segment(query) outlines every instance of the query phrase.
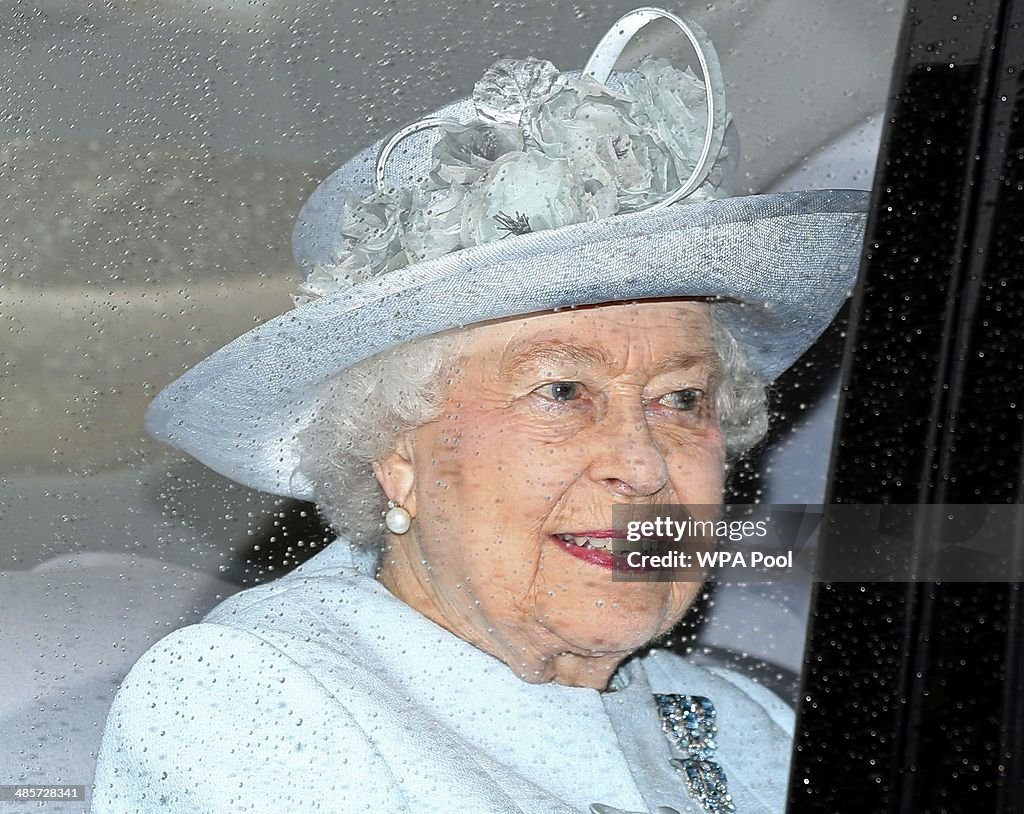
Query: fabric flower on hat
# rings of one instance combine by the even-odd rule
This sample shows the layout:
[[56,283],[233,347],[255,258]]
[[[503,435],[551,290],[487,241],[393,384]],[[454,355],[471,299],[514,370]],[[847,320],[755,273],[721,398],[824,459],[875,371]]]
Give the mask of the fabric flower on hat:
[[571,82],[569,87],[539,107],[533,123],[533,130],[541,148],[548,156],[565,156],[582,189],[592,196],[594,203],[589,219],[596,219],[650,205],[677,185],[670,156],[665,145],[656,143],[632,115],[633,102],[629,97],[618,94],[590,78],[582,77]]
[[[705,137],[706,101],[704,85],[692,72],[677,70],[667,60],[648,58],[633,72],[624,75],[616,91],[588,76],[570,77],[560,73],[549,61],[533,59],[497,61],[474,87],[475,121],[438,123],[442,133],[432,152],[433,168],[415,187],[380,190],[347,205],[340,229],[347,245],[330,264],[316,267],[299,289],[295,304],[342,290],[369,277],[465,248],[530,232],[556,228],[647,208],[674,192],[690,176],[701,154]],[[721,162],[730,152],[723,148],[706,182],[690,196],[694,200],[717,196],[724,175]]]
[[493,162],[507,153],[523,151],[524,139],[522,131],[518,126],[495,122],[475,122],[466,125],[446,124],[442,127],[442,137],[432,152],[436,163],[431,175],[434,183],[438,185],[469,184],[476,182],[487,172]]
[[554,228],[582,221],[582,212],[568,162],[564,159],[552,159],[536,151],[508,153],[495,161],[487,175],[474,185],[464,204],[461,233],[463,246],[478,245],[515,234]]
[[376,191],[361,200],[347,203],[339,228],[348,241],[348,250],[340,253],[330,265],[316,265],[293,297],[294,305],[301,305],[313,298],[327,295],[368,279],[373,276],[408,265],[411,259],[404,244],[407,225],[423,209],[420,204],[423,194],[418,188],[404,189],[391,188]]
[[[623,81],[626,91],[633,100],[632,113],[648,132],[664,147],[667,155],[674,164],[676,177],[683,180],[690,175],[701,152],[706,132],[706,91],[702,82],[690,70],[682,71],[674,68],[667,59],[648,58],[641,63],[634,74],[626,76]],[[701,186],[691,197],[695,199],[711,198],[715,183]],[[720,159],[728,154],[724,149]]]
[[424,204],[411,212],[401,239],[405,252],[410,262],[420,262],[441,256],[462,247],[461,236],[462,210],[469,186],[454,185],[429,191]]

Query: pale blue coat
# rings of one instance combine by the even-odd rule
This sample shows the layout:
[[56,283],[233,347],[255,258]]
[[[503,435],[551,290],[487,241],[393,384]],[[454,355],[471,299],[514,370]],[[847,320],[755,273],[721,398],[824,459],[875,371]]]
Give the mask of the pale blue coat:
[[772,814],[783,811],[793,714],[773,694],[735,672],[711,672],[663,649],[625,663],[618,676],[627,685],[615,692],[523,682],[502,662],[464,642],[411,609],[354,566],[348,547],[339,540],[287,576],[230,597],[198,624],[178,629],[153,646],[135,665],[117,693],[104,733],[93,795],[92,814],[167,814],[408,812],[412,814],[584,814],[594,802],[629,812],[653,812],[659,805],[697,814],[704,812],[668,761],[676,754],[660,728],[652,691],[708,696],[718,709],[719,761],[740,814]]

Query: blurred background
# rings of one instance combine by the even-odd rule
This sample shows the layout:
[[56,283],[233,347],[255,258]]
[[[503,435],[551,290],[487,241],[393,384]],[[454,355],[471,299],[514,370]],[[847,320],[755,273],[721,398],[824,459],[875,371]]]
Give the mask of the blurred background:
[[[330,540],[311,507],[248,491],[146,438],[141,425],[145,407],[158,390],[228,340],[289,309],[299,278],[291,258],[290,233],[300,206],[318,182],[358,149],[468,91],[497,57],[536,55],[564,69],[581,67],[605,30],[637,1],[449,3],[427,0],[357,4],[349,0],[61,2],[6,3],[0,22],[0,644],[0,782],[89,783],[107,707],[120,680],[149,644],[182,624],[197,621],[225,595],[288,570]],[[665,3],[667,9],[698,20],[717,46],[742,150],[738,186],[746,192],[818,187],[870,188],[903,5],[879,0],[727,0]],[[841,320],[776,389],[773,436],[736,480],[736,499],[809,504],[822,501],[834,408]],[[724,590],[702,608],[702,640],[798,672],[807,594],[741,586]],[[675,36],[654,30],[619,63],[649,52],[672,56],[680,46]]]

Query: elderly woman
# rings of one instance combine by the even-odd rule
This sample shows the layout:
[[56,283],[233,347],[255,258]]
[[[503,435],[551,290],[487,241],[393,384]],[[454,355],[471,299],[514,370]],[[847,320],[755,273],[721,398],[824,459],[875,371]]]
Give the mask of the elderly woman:
[[[105,732],[94,791],[93,812],[616,812],[777,812],[784,806],[792,715],[772,694],[734,672],[707,669],[651,644],[679,622],[701,588],[700,581],[630,579],[622,554],[621,513],[665,504],[720,505],[728,461],[758,441],[766,425],[764,386],[803,352],[830,320],[851,286],[863,227],[864,195],[831,191],[729,199],[725,191],[731,142],[715,53],[700,30],[661,10],[643,9],[616,22],[581,74],[565,74],[538,60],[502,60],[487,72],[472,95],[358,155],[323,184],[306,204],[296,230],[296,256],[309,273],[293,311],[237,339],[163,392],[150,410],[149,430],[242,484],[316,502],[340,537],[293,573],[224,601],[204,621],[163,638],[136,664],[117,695]],[[673,22],[695,45],[704,80],[650,58],[630,73],[610,74],[616,57],[632,34],[655,17]]]

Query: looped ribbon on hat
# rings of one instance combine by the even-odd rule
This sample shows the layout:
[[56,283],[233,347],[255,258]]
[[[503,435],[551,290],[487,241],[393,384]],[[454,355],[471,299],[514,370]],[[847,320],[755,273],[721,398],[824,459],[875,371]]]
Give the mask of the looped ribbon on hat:
[[[691,194],[704,183],[722,149],[727,122],[723,79],[717,53],[708,36],[699,25],[665,10],[653,7],[644,7],[626,14],[617,21],[598,43],[581,72],[604,84],[608,80],[613,68],[626,46],[640,30],[655,20],[664,19],[674,24],[688,40],[696,53],[704,80],[707,123],[701,154],[686,182],[671,194],[643,209],[657,210],[668,206]],[[385,190],[385,167],[388,159],[399,143],[409,136],[427,129],[463,124],[453,119],[430,117],[403,127],[384,143],[377,157],[375,177],[378,190]]]
[[655,20],[664,19],[673,23],[686,37],[696,53],[704,79],[707,123],[701,155],[687,181],[672,194],[648,207],[647,210],[656,210],[670,205],[692,193],[704,182],[723,146],[726,123],[726,109],[724,99],[724,82],[718,57],[709,37],[699,25],[660,8],[646,7],[632,11],[620,18],[598,43],[583,69],[583,73],[602,83],[606,82],[615,64],[626,46],[641,29]]

